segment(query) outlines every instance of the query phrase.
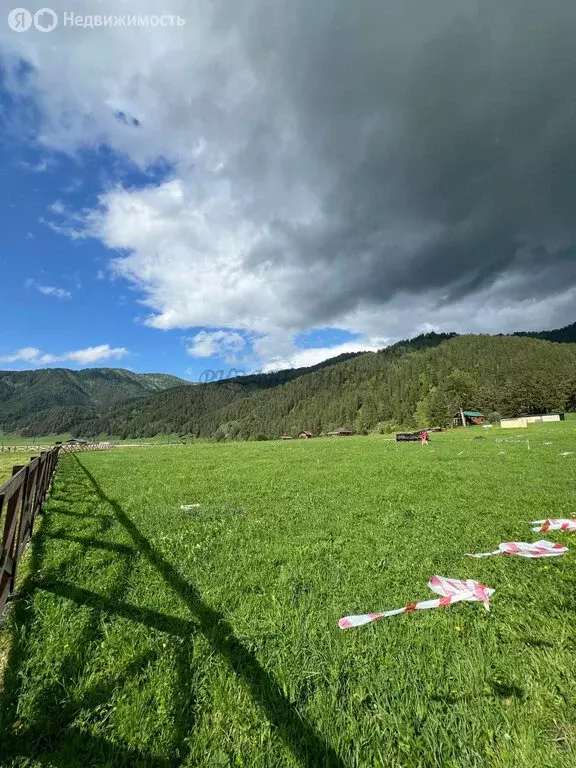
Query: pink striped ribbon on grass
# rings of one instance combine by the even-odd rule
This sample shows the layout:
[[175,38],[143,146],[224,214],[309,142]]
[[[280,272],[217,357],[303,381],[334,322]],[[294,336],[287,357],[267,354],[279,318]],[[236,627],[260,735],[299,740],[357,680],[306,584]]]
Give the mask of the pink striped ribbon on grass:
[[576,519],[547,519],[532,522],[534,532],[561,531],[576,532]]
[[485,609],[489,611],[489,599],[495,590],[472,580],[458,580],[435,575],[431,577],[428,584],[431,590],[443,596],[441,598],[410,604],[401,608],[384,612],[347,616],[339,619],[339,628],[346,629],[361,626],[383,618],[417,610],[426,610],[445,606],[462,601],[479,601],[483,602]]
[[511,542],[501,543],[498,549],[491,552],[474,554],[468,553],[468,557],[479,558],[497,555],[516,555],[528,558],[534,558],[558,556],[563,554],[568,551],[568,547],[544,540],[532,543],[520,542]]

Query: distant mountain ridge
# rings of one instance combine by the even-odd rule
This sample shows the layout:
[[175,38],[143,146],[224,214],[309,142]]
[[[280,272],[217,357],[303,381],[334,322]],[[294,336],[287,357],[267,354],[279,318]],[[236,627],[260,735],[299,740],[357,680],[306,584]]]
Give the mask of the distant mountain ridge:
[[138,374],[122,369],[95,368],[76,371],[61,368],[27,371],[0,371],[0,428],[6,430],[12,429],[14,424],[23,423],[41,413],[46,417],[51,411],[72,408],[102,407],[133,398],[141,398],[168,388],[187,384],[184,380],[168,374]]
[[144,437],[170,433],[220,439],[240,439],[277,436],[281,433],[310,429],[316,433],[346,425],[358,431],[420,426],[446,421],[460,403],[508,415],[551,409],[576,408],[576,323],[561,329],[490,336],[432,332],[400,342],[378,352],[348,353],[309,367],[242,376],[193,386],[178,377],[161,374],[136,374],[120,369],[87,369],[81,372],[62,369],[0,373],[0,429],[26,435],[54,434],[71,431],[78,436]]
[[560,343],[576,343],[576,323],[573,323],[562,328],[548,331],[530,332],[517,332],[513,335],[521,337],[528,337]]

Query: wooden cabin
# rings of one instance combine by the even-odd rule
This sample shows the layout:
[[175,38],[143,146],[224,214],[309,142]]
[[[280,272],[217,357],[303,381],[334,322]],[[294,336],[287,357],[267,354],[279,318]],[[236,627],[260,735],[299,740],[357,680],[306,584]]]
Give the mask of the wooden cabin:
[[481,425],[486,421],[486,417],[480,411],[464,410],[460,410],[454,414],[453,422],[455,427]]
[[313,433],[309,431],[303,431],[299,434],[299,438],[304,439],[308,439],[313,438]]

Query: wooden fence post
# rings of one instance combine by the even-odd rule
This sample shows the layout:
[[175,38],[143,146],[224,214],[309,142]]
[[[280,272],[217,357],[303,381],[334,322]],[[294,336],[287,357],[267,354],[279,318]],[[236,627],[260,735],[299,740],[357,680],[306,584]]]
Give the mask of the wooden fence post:
[[[23,483],[21,483],[7,502],[2,543],[2,557],[0,561],[0,609],[3,607],[9,595],[13,590],[16,568],[18,544],[16,533],[19,527],[19,513],[23,492]],[[11,476],[15,477],[24,467],[15,465]],[[3,506],[4,499],[0,496],[0,510]]]

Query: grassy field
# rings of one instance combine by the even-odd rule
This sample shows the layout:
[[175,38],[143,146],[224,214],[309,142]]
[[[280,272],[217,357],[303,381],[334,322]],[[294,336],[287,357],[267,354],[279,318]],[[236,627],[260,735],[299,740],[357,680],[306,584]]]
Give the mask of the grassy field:
[[40,445],[53,446],[56,441],[60,441],[63,442],[72,436],[68,434],[43,436],[33,437],[34,438],[10,435],[0,432],[0,446],[4,446],[8,447],[13,446],[36,446]]
[[[576,766],[576,545],[563,557],[545,561],[514,558],[466,559],[464,553],[490,551],[504,540],[534,540],[528,521],[575,512],[576,422],[517,431],[467,430],[433,436],[431,445],[398,444],[375,437],[307,441],[222,444],[81,454],[62,458],[46,513],[34,537],[19,600],[15,600],[3,641],[12,643],[6,663],[0,720],[1,766],[283,766],[489,767]],[[496,589],[489,615],[476,603],[394,617],[360,629],[341,631],[336,624],[342,615],[389,609],[432,597],[426,582],[432,574],[479,580]],[[548,534],[547,539],[570,542],[570,534]],[[184,512],[181,504],[202,504]]]
[[31,457],[39,455],[37,451],[10,453],[0,453],[0,484],[1,484],[11,477],[13,467],[25,465]]

